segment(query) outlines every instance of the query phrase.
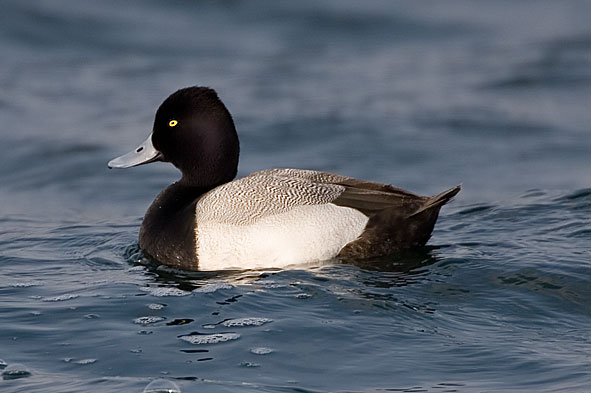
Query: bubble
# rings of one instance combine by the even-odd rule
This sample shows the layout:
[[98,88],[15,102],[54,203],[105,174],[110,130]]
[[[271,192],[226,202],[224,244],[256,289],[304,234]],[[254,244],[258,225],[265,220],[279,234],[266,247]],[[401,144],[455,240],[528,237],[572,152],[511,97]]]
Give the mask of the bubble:
[[155,316],[143,316],[145,317],[141,317],[134,319],[133,323],[138,324],[145,325],[154,323],[162,321],[166,319],[167,318]]
[[222,322],[223,325],[227,327],[237,327],[256,326],[260,326],[266,323],[272,322],[272,319],[264,318],[239,318],[237,319],[233,319],[227,320]]
[[257,348],[253,348],[249,351],[253,354],[260,355],[266,355],[271,353],[275,351],[274,350],[270,348],[263,347],[259,347]]
[[165,304],[161,304],[153,303],[148,305],[148,308],[152,310],[160,310],[165,308],[166,306]]
[[156,379],[147,385],[143,391],[143,393],[181,393],[180,389],[174,382],[164,379]]
[[15,363],[7,366],[3,371],[2,374],[3,379],[6,380],[17,379],[31,376],[32,375],[29,369],[25,365]]
[[201,334],[182,336],[178,337],[182,340],[194,344],[198,345],[205,344],[215,344],[228,341],[235,340],[240,338],[240,334],[234,333],[219,333],[215,334]]

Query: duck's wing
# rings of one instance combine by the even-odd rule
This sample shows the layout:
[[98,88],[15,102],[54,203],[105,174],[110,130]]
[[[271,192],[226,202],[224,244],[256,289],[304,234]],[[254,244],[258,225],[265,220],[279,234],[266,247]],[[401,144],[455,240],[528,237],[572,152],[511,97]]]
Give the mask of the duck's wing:
[[284,174],[276,174],[270,171],[262,171],[222,185],[208,192],[199,199],[196,206],[197,219],[202,222],[207,221],[239,225],[253,224],[260,219],[272,215],[285,213],[299,206],[308,205],[321,205],[331,203],[337,199],[345,192],[346,186],[325,182],[315,182],[303,176],[288,176]]
[[344,187],[335,199],[329,202],[342,206],[354,208],[369,216],[385,209],[394,208],[399,209],[401,213],[410,215],[422,208],[430,198],[418,195],[389,184],[362,180],[351,177],[310,170],[294,169],[272,169],[254,173],[249,176],[268,176],[286,179],[304,179],[318,186],[339,186]]

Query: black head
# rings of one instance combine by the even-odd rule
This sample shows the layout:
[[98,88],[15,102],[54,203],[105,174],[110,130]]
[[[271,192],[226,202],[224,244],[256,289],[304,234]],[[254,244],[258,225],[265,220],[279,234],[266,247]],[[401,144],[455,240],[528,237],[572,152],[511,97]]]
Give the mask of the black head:
[[204,188],[210,188],[230,181],[236,176],[239,156],[239,141],[231,115],[214,90],[206,87],[190,87],[179,90],[171,95],[161,104],[156,113],[152,133],[148,139],[134,151],[112,160],[107,164],[112,168],[125,168],[157,161],[170,162],[182,171],[181,184]]
[[152,135],[152,142],[154,147],[161,155],[160,160],[170,162],[181,170],[183,177],[181,181],[196,186],[214,186],[230,181],[236,176],[239,156],[239,141],[231,115],[214,90],[206,87],[189,87],[177,91],[169,96],[160,106],[156,112]]

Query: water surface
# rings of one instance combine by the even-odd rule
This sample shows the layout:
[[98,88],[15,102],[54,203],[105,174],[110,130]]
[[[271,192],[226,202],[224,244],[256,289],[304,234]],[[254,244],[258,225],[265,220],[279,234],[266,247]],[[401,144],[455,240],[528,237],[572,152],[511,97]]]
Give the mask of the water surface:
[[[173,381],[184,392],[411,392],[586,391],[591,381],[591,177],[590,166],[591,82],[591,7],[587,1],[404,2],[308,1],[168,1],[6,1],[0,14],[0,87],[1,138],[0,149],[0,300],[0,368],[19,371],[0,380],[1,392],[140,392],[157,377]],[[149,133],[156,106],[175,89],[196,84],[215,87],[233,114],[242,141],[240,175],[272,167],[310,168],[391,183],[427,195],[462,182],[465,189],[443,210],[428,248],[352,266],[329,262],[294,270],[200,273],[174,271],[150,264],[137,248],[137,232],[144,212],[157,193],[179,176],[175,170],[161,163],[123,171],[108,171],[106,161],[137,146]]]

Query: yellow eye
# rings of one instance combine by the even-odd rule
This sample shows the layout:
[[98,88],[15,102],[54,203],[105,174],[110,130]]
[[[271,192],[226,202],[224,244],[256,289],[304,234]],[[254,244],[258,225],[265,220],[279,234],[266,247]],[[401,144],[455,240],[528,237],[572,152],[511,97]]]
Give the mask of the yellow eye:
[[169,122],[169,126],[171,127],[175,127],[178,123],[178,121],[176,120],[172,120]]

